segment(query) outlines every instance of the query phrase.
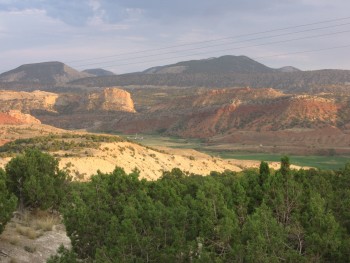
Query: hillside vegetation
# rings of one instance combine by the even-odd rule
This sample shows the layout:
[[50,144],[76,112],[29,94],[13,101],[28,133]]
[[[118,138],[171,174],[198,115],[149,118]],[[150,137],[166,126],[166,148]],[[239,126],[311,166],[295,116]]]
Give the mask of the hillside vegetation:
[[86,78],[70,82],[71,85],[97,86],[103,87],[116,86],[141,85],[166,86],[173,87],[198,87],[221,88],[237,86],[242,87],[264,88],[269,87],[289,92],[306,93],[318,91],[322,90],[326,92],[330,92],[334,91],[334,85],[338,86],[338,92],[342,91],[347,92],[350,81],[350,71],[344,70],[320,70],[316,71],[288,72],[258,73],[251,73],[247,74],[239,73],[180,73],[148,74],[142,73],[113,76]]
[[[308,170],[291,170],[288,157],[282,157],[279,170],[270,169],[267,163],[261,162],[259,169],[247,169],[240,172],[227,171],[221,172],[213,171],[207,176],[185,172],[178,168],[163,172],[162,177],[154,181],[139,180],[140,171],[136,169],[128,174],[122,169],[117,167],[110,173],[99,172],[87,182],[71,182],[65,171],[59,169],[54,158],[37,150],[28,150],[23,154],[11,160],[4,171],[1,170],[0,184],[5,190],[0,192],[0,201],[3,196],[16,195],[25,208],[38,208],[57,207],[62,213],[67,232],[72,244],[72,249],[61,247],[56,255],[50,257],[47,262],[51,263],[98,262],[283,262],[348,262],[350,258],[349,248],[350,242],[350,215],[348,211],[350,196],[350,165],[346,164],[344,168],[336,171]],[[15,208],[9,203],[9,210],[0,210],[0,218],[6,218],[3,223],[7,223],[9,213]]]
[[[25,127],[10,126],[4,133],[9,133],[24,138],[13,140],[11,135],[6,135],[9,141],[0,147],[0,166],[4,167],[9,162],[10,158],[22,154],[29,148],[34,148],[50,153],[59,159],[59,167],[67,171],[77,180],[87,180],[99,170],[106,173],[112,172],[117,165],[129,172],[136,168],[143,171],[140,177],[155,180],[161,176],[163,171],[182,165],[186,170],[194,173],[209,174],[213,169],[221,172],[227,169],[235,171],[240,171],[241,169],[238,164],[230,160],[224,160],[202,153],[189,149],[179,151],[174,149],[166,148],[150,147],[144,146],[138,142],[129,141],[118,136],[92,134],[81,132],[69,132],[61,130],[48,130],[44,126],[40,127],[33,126],[29,128],[25,129]],[[40,132],[44,135],[39,136]]]

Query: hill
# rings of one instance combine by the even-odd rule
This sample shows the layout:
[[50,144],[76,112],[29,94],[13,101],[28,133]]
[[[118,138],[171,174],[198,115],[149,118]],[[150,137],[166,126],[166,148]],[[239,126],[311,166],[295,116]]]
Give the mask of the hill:
[[1,74],[0,75],[0,82],[23,82],[28,83],[51,84],[60,84],[64,83],[78,79],[88,77],[92,75],[80,72],[60,62],[44,62],[42,63],[26,64],[14,69]]
[[[63,128],[76,129],[86,129],[97,132],[101,131],[118,132],[129,134],[159,133],[188,138],[202,138],[213,146],[224,145],[231,149],[235,142],[235,150],[241,150],[303,154],[327,154],[332,151],[338,153],[349,153],[350,110],[349,109],[350,97],[327,94],[307,95],[286,94],[278,90],[262,88],[258,89],[248,88],[207,89],[201,88],[140,88],[129,88],[138,113],[122,112],[115,114],[108,114],[108,112],[96,112],[73,111],[58,115],[41,113],[36,115],[42,122]],[[258,146],[262,144],[264,148]]]
[[37,119],[29,114],[25,114],[17,110],[9,110],[8,112],[4,113],[0,113],[0,124],[41,124],[41,122]]
[[[278,69],[272,69],[262,65],[247,58],[248,64],[243,64],[241,68],[227,67],[225,63],[219,64],[220,59],[183,62],[168,66],[151,68],[141,73],[133,73],[114,76],[92,77],[76,80],[69,83],[71,85],[79,85],[89,87],[130,86],[181,87],[197,87],[218,88],[235,87],[272,88],[284,91],[290,93],[299,93],[316,94],[322,92],[342,94],[349,92],[350,74],[350,70],[335,70],[331,69],[310,71],[301,71],[293,67],[286,67]],[[238,71],[229,71],[234,69]]]
[[4,89],[32,91],[36,89],[59,92],[80,92],[85,89],[94,87],[131,86],[184,87],[197,87],[218,88],[235,87],[272,88],[291,93],[299,93],[316,94],[322,92],[344,94],[349,91],[350,75],[350,70],[326,70],[302,71],[294,67],[288,66],[277,69],[270,68],[245,56],[222,56],[222,57],[198,60],[184,61],[174,64],[154,67],[139,73],[131,73],[119,75],[113,75],[102,69],[93,69],[82,72],[75,70],[60,62],[48,62],[24,65],[0,75],[0,88]]
[[[188,138],[201,138],[213,147],[242,150],[302,154],[338,154],[349,153],[350,115],[350,70],[331,70],[301,71],[293,67],[286,67],[279,69],[272,69],[243,56],[225,56],[204,60],[186,61],[162,67],[151,68],[145,72],[112,76],[92,77],[76,80],[61,86],[53,84],[61,93],[42,93],[38,91],[30,93],[22,93],[0,92],[0,111],[5,112],[14,109],[31,114],[44,123],[67,129],[85,129],[96,132],[147,133],[155,133]],[[115,88],[118,83],[120,88]]]
[[[33,124],[31,125],[0,125],[0,142],[3,144],[0,148],[1,157],[0,162],[0,166],[4,166],[9,161],[11,156],[21,153],[24,149],[35,147],[39,149],[50,153],[55,156],[60,158],[60,167],[66,170],[78,180],[87,180],[99,170],[103,172],[112,172],[116,166],[123,167],[125,171],[130,172],[137,167],[142,172],[140,177],[152,180],[159,178],[163,172],[178,167],[190,172],[206,175],[213,171],[223,171],[227,169],[234,171],[242,170],[232,161],[219,159],[193,150],[178,150],[166,148],[152,148],[144,146],[136,142],[129,141],[117,136],[92,134],[84,132],[72,132],[54,128],[46,125]],[[19,140],[14,140],[14,136]]]
[[117,88],[107,88],[79,94],[59,94],[39,91],[31,92],[0,91],[0,111],[7,112],[13,109],[33,115],[43,123],[66,129],[87,129],[94,132],[151,133],[160,133],[188,138],[202,138],[209,143],[211,148],[222,144],[231,149],[241,150],[303,154],[349,153],[350,108],[349,110],[350,96],[341,96],[324,93],[316,95],[300,95],[286,94],[280,91],[272,89],[234,88],[218,89],[190,88],[140,88],[129,88],[130,93]]
[[281,72],[300,72],[301,70],[291,66],[287,66],[283,67],[276,69],[276,71]]
[[273,69],[268,67],[245,56],[232,56],[228,55],[215,58],[211,58],[207,59],[186,61],[170,65],[158,67],[154,67],[146,70],[142,73],[154,74],[175,73],[266,73],[273,72]]
[[12,125],[31,124],[40,124],[41,122],[39,120],[28,114],[24,114],[19,111],[15,110],[11,110],[7,112],[0,112],[0,125]]
[[97,69],[87,69],[82,71],[84,72],[91,75],[98,76],[107,76],[116,75],[113,72],[99,68],[95,68]]

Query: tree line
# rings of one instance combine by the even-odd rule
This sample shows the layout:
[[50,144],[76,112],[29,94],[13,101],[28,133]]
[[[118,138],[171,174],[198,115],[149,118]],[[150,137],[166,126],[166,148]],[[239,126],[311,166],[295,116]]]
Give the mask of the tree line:
[[61,247],[56,255],[49,258],[48,263],[67,262],[323,262],[350,262],[350,162],[342,169],[335,171],[291,169],[288,157],[281,158],[281,167],[277,171],[270,169],[267,163],[261,162],[260,169],[247,169],[241,172],[212,172],[207,176],[187,173],[177,168],[163,173],[162,177],[155,181],[147,181],[139,178],[140,172],[136,169],[128,175],[122,168],[117,168],[111,173],[98,173],[87,182],[70,181],[68,175],[57,168],[57,161],[49,155],[36,150],[30,150],[23,155],[13,158],[0,174],[0,202],[2,208],[0,212],[0,228],[9,220],[11,213],[5,212],[14,210],[18,199],[23,206],[37,207],[42,209],[53,208],[57,209],[62,213],[67,232],[72,242],[71,251]]

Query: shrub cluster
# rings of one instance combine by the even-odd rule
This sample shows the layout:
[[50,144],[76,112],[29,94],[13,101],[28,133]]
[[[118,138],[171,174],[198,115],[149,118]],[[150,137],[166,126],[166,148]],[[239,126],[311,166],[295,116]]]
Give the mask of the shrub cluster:
[[18,153],[23,153],[29,148],[36,148],[42,151],[51,152],[62,150],[66,151],[71,150],[90,148],[97,148],[104,142],[120,142],[125,140],[121,137],[115,136],[100,135],[90,134],[86,134],[82,135],[76,134],[70,134],[66,133],[68,134],[42,136],[25,139],[18,139],[14,141],[8,143],[0,147],[0,153],[2,156],[6,156]]
[[139,180],[137,171],[127,175],[120,167],[110,174],[98,174],[89,182],[76,184],[63,209],[64,219],[68,234],[72,241],[73,249],[69,256],[74,255],[81,260],[88,262],[349,262],[350,258],[350,214],[348,208],[350,204],[350,165],[340,171],[300,170],[290,170],[288,158],[283,158],[280,171],[271,171],[266,163],[262,163],[260,170],[250,169],[237,173],[226,171],[222,173],[214,172],[208,177],[185,173],[177,168],[165,173],[162,178],[156,181]]

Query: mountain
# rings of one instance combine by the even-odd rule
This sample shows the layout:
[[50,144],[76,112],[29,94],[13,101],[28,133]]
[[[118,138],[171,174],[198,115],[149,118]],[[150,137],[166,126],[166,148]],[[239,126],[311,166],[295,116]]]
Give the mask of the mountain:
[[277,69],[277,71],[282,72],[300,72],[301,70],[297,68],[290,66],[287,66]]
[[184,61],[174,64],[149,68],[142,72],[125,74],[114,76],[93,77],[75,80],[69,83],[71,85],[77,85],[91,87],[128,86],[134,86],[181,87],[202,87],[215,88],[238,87],[267,88],[268,87],[284,91],[290,93],[299,93],[316,94],[322,92],[344,94],[349,93],[350,79],[350,70],[339,70],[331,69],[308,71],[302,71],[297,68],[290,66],[274,69],[266,66],[245,56],[222,56],[222,57],[199,60]]
[[158,67],[154,67],[146,70],[142,73],[153,74],[176,73],[266,73],[273,72],[273,69],[266,66],[245,56],[237,56],[227,55],[216,58],[212,58],[199,60],[195,60],[180,62],[175,64]]
[[78,79],[83,78],[90,77],[91,75],[87,73],[80,72],[68,66],[63,63],[54,61],[56,62],[47,62],[30,64],[26,64],[14,69],[1,74],[0,75],[0,82],[12,82],[31,83],[48,84],[52,85],[61,84]]
[[60,62],[49,62],[24,65],[0,75],[0,89],[25,91],[42,90],[58,92],[84,92],[85,89],[98,87],[131,86],[203,87],[214,88],[239,87],[265,88],[269,87],[291,93],[306,94],[316,94],[321,92],[343,94],[347,94],[349,90],[350,76],[350,70],[335,70],[329,69],[325,70],[303,71],[291,66],[274,69],[266,66],[245,56],[222,56],[222,57],[197,60],[185,61],[170,65],[154,67],[141,72],[118,75],[106,75],[108,71],[101,69],[94,69],[89,72],[105,76],[97,76],[75,70]]
[[98,76],[109,76],[116,75],[113,72],[99,68],[95,68],[97,69],[87,69],[83,71],[83,72],[87,73],[91,75]]
[[130,74],[126,74],[115,76],[97,77],[87,78],[76,80],[69,83],[71,85],[80,85],[88,87],[130,86],[131,85],[137,86],[180,87],[203,87],[214,88],[237,87],[243,87],[264,88],[269,87],[291,93],[309,93],[313,94],[321,92],[342,93],[348,93],[350,86],[350,70],[317,70],[313,71],[287,72],[256,73],[252,74],[232,73],[175,73],[153,74],[140,73]]

